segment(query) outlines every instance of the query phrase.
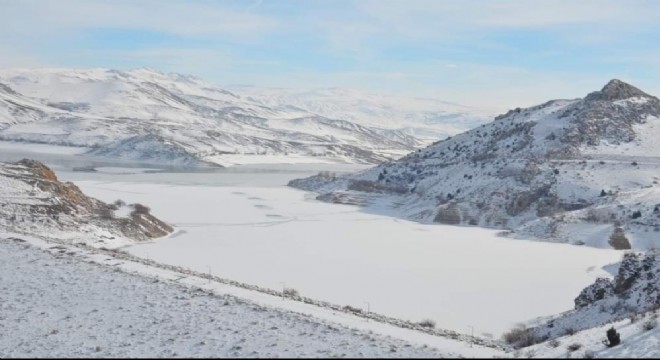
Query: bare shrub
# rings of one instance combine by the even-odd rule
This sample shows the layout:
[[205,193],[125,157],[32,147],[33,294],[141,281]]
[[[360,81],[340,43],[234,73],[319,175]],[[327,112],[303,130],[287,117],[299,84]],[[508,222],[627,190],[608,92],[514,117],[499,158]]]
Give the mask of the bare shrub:
[[548,346],[552,348],[558,348],[561,344],[559,340],[555,339],[548,341]]
[[131,212],[131,216],[142,215],[148,215],[150,212],[150,208],[141,204],[137,203],[130,205],[133,207],[133,211]]
[[614,249],[619,250],[626,250],[631,249],[631,245],[629,241],[625,235],[625,231],[620,227],[616,227],[610,237],[609,243]]
[[635,313],[631,314],[633,315],[630,315],[629,319],[631,324],[632,324],[636,322],[640,319],[640,315]]
[[524,324],[519,324],[508,332],[503,335],[504,341],[508,344],[518,348],[530,346],[540,342],[540,339],[534,335],[533,330],[528,328]]
[[363,310],[359,308],[354,307],[349,305],[345,305],[344,307],[343,305],[343,310],[349,312],[360,314],[364,311]]
[[591,208],[586,211],[585,221],[593,223],[610,223],[613,213],[606,209]]
[[425,319],[418,323],[421,327],[428,328],[435,328],[436,324],[436,322],[431,319]]
[[284,288],[283,291],[283,296],[286,297],[298,297],[300,296],[299,292],[295,289],[291,288]]
[[113,210],[111,206],[102,206],[97,212],[100,218],[104,220],[109,220],[114,219],[114,214]]
[[567,346],[567,350],[570,352],[573,352],[579,350],[582,346],[582,345],[578,343],[574,343]]
[[653,317],[643,322],[641,326],[644,331],[648,331],[652,330],[658,326],[658,321],[656,317]]
[[570,336],[575,334],[575,329],[570,327],[569,327],[564,330],[564,335],[568,335]]
[[352,180],[348,185],[348,190],[367,192],[386,193],[394,193],[403,194],[408,193],[408,189],[404,186],[398,185],[389,185],[367,180]]

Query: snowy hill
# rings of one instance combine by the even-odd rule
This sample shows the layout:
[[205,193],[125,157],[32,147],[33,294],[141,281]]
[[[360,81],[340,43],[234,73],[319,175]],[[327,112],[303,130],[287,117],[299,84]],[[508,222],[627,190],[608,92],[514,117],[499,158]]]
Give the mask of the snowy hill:
[[269,107],[279,109],[294,109],[301,110],[332,119],[342,119],[366,126],[373,126],[391,129],[398,129],[408,134],[433,141],[457,134],[469,129],[490,121],[495,113],[493,109],[482,109],[426,98],[404,97],[372,93],[352,89],[332,88],[323,88],[306,91],[296,91],[287,89],[246,86],[234,86],[229,88],[234,92]]
[[583,99],[555,100],[525,109],[515,109],[497,117],[494,121],[412,153],[399,160],[389,162],[355,175],[337,178],[329,174],[291,182],[292,186],[319,192],[322,200],[368,205],[368,211],[384,212],[418,221],[493,227],[512,230],[510,235],[602,247],[649,249],[660,244],[656,231],[660,230],[660,148],[657,141],[660,137],[660,100],[622,81],[612,80],[602,90],[591,93]]
[[[271,102],[227,91],[194,77],[145,69],[126,71],[103,69],[18,69],[0,71],[0,140],[43,143],[91,148],[94,155],[182,165],[212,164],[225,165],[260,162],[269,157],[283,162],[306,161],[377,163],[399,157],[428,143],[430,134],[434,140],[442,137],[443,130],[421,136],[405,127],[406,123],[416,123],[415,119],[403,119],[394,126],[388,122],[388,113],[374,113],[366,120],[339,110],[352,104],[340,102],[333,105],[334,110],[321,113],[300,107]],[[461,118],[461,122],[477,121],[469,114]],[[415,114],[416,104],[411,104],[405,114]],[[427,116],[425,107],[420,107],[419,116]],[[427,121],[442,122],[441,116]],[[449,133],[461,131],[453,128]]]
[[59,181],[53,171],[42,164],[32,160],[23,160],[16,163],[0,163],[0,229],[4,231],[40,236],[67,242],[79,242],[97,246],[113,247],[127,244],[135,241],[146,240],[164,236],[172,232],[172,228],[149,213],[149,209],[139,204],[128,205],[123,203],[107,204],[83,194],[78,187],[71,183]]

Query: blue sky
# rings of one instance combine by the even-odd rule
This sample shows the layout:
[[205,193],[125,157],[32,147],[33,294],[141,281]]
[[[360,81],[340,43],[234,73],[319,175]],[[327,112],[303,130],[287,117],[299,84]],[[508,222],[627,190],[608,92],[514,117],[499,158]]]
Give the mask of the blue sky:
[[240,84],[292,88],[345,87],[415,96],[424,96],[473,105],[493,106],[503,108],[532,105],[553,98],[579,97],[599,88],[611,78],[620,78],[656,95],[660,95],[660,1],[558,0],[447,1],[439,0],[253,0],[249,1],[91,0],[0,0],[0,67],[102,67],[124,69],[147,66],[161,70],[192,74],[221,85]]

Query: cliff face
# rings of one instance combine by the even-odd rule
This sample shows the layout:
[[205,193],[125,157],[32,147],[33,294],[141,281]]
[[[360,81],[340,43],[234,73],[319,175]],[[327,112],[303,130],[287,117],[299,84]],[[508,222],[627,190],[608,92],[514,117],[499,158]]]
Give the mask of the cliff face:
[[[135,241],[142,241],[167,235],[173,231],[172,227],[150,214],[148,208],[140,205],[108,204],[87,196],[73,183],[59,181],[54,172],[40,162],[25,159],[15,163],[0,163],[0,228],[9,231],[101,246],[118,246]],[[126,216],[119,216],[120,207],[128,207],[120,212]]]

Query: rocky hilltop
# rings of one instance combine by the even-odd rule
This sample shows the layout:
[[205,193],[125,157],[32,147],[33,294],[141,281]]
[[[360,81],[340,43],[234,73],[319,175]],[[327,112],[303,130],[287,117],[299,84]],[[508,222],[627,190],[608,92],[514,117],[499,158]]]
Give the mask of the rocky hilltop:
[[172,227],[152,215],[146,206],[139,204],[128,205],[119,201],[111,205],[87,196],[73,183],[59,181],[54,172],[40,162],[25,159],[15,163],[0,163],[0,229],[5,231],[52,238],[69,242],[80,242],[96,246],[110,247],[124,245],[133,241],[142,241],[167,235],[173,231]]
[[620,249],[649,248],[659,245],[660,215],[660,100],[621,80],[611,80],[599,91],[592,92],[582,99],[556,100],[525,109],[517,108],[495,118],[492,122],[418,150],[398,160],[389,162],[360,173],[339,178],[327,173],[311,178],[292,181],[291,186],[318,192],[320,200],[363,205],[367,211],[384,212],[421,222],[490,227],[510,230],[512,236]]

